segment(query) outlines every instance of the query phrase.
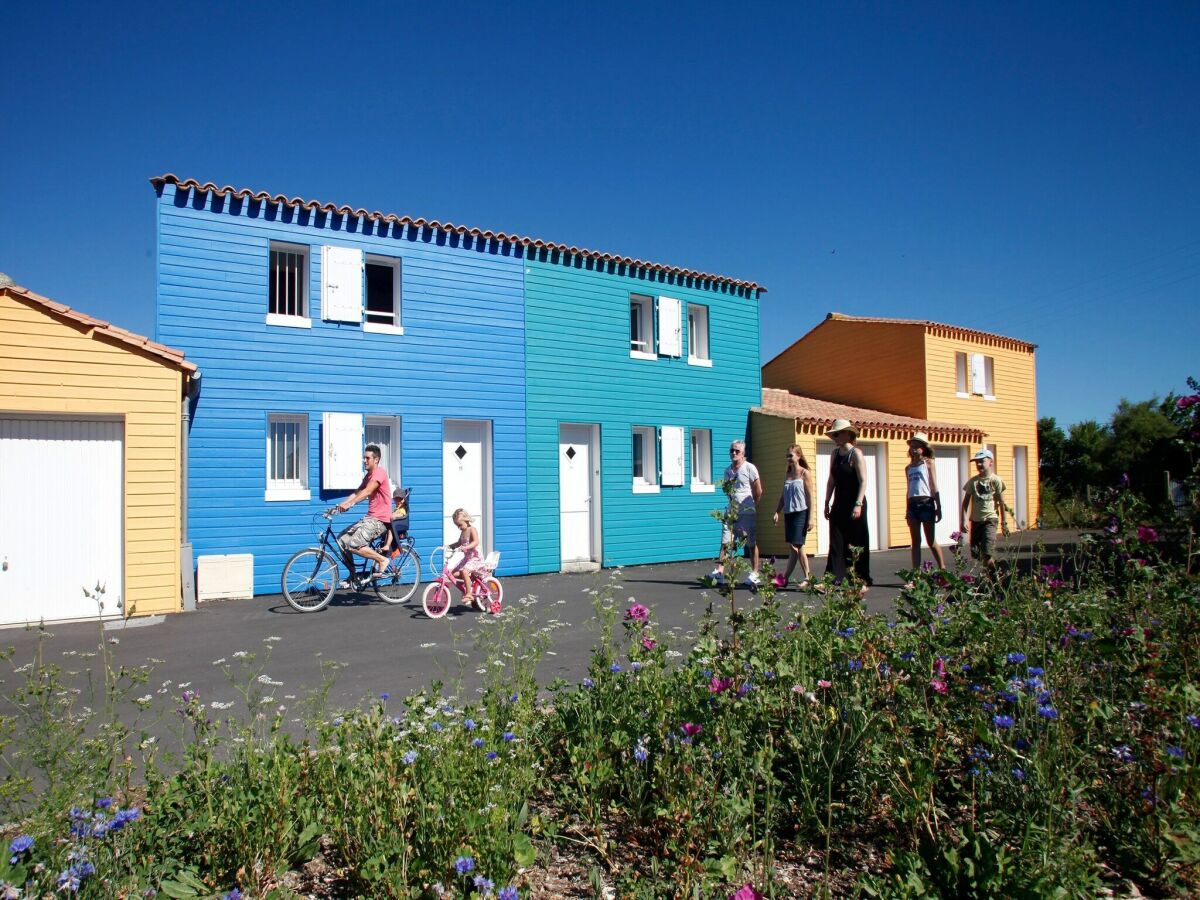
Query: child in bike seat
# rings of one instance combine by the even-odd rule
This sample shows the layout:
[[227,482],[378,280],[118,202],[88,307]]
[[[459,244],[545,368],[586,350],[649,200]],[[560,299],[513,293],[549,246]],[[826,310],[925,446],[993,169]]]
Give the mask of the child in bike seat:
[[411,492],[410,488],[397,487],[393,492],[394,507],[389,530],[382,551],[385,556],[390,554],[393,550],[398,549],[400,545],[407,537],[409,522],[409,497]]

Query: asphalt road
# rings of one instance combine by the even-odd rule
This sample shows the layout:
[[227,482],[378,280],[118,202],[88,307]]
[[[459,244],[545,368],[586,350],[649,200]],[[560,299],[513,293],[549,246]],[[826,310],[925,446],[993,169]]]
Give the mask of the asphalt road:
[[[256,654],[259,665],[269,647],[271,657],[262,670],[276,698],[300,697],[321,683],[321,661],[342,663],[329,697],[330,707],[350,706],[385,692],[397,697],[437,679],[453,685],[459,678],[468,692],[480,683],[475,638],[498,622],[487,623],[485,614],[453,608],[443,620],[429,620],[421,610],[418,592],[407,606],[387,606],[370,595],[340,594],[322,613],[296,614],[278,595],[200,605],[198,611],[168,616],[157,624],[139,626],[135,618],[126,628],[101,630],[96,624],[53,625],[44,651],[46,660],[79,672],[96,666],[96,658],[80,655],[95,651],[101,639],[116,665],[138,666],[157,659],[147,693],[177,694],[185,686],[207,701],[234,702],[236,692],[218,659],[242,673],[240,652]],[[704,589],[700,580],[711,568],[711,559],[580,574],[552,574],[504,578],[506,606],[534,597],[530,612],[539,626],[551,626],[551,649],[537,672],[543,685],[556,678],[581,679],[600,630],[590,593],[610,586],[622,606],[631,597],[649,607],[662,632],[672,636],[672,645],[686,650],[695,622],[709,601],[724,603],[715,591]],[[872,553],[872,568],[876,584],[864,601],[870,611],[890,610],[903,582],[897,571],[910,565],[908,549]],[[1025,568],[1042,552],[1050,562],[1078,539],[1075,532],[1041,531],[1010,536],[1002,556]],[[14,667],[32,660],[37,642],[37,629],[10,629],[0,632],[0,646],[13,646]],[[781,602],[809,605],[819,601],[818,595],[785,590]],[[8,695],[19,676],[4,671],[0,695]],[[824,558],[813,560],[815,574],[824,572]],[[740,602],[754,603],[749,592],[739,591]]]

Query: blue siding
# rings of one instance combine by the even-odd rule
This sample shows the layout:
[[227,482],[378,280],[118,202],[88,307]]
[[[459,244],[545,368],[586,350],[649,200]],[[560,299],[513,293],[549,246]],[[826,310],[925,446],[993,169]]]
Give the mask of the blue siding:
[[[412,531],[425,552],[442,542],[442,432],[444,419],[478,419],[492,422],[493,530],[495,547],[503,552],[501,574],[528,571],[523,257],[510,246],[406,227],[394,232],[351,217],[296,211],[263,203],[216,198],[165,185],[158,202],[157,339],[184,350],[204,375],[190,435],[189,532],[196,554],[254,553],[256,593],[277,593],[282,565],[293,551],[312,542],[312,515],[348,493],[321,491],[320,423],[323,411],[402,417],[401,456],[404,484],[413,486]],[[345,245],[402,260],[402,335],[366,333],[361,326],[320,320],[321,245]],[[308,417],[308,474],[312,501],[265,502],[267,413],[305,413]],[[267,326],[269,241],[309,245],[309,329]]]
[[[755,295],[591,261],[541,254],[526,262],[527,399],[530,480],[529,517],[531,571],[554,571],[560,569],[558,457],[559,423],[600,424],[602,555],[605,566],[715,557],[721,529],[709,513],[725,504],[722,493],[693,493],[688,442],[692,427],[711,429],[713,478],[719,480],[728,462],[728,442],[746,437],[749,409],[761,403],[758,302]],[[632,427],[665,425],[685,428],[685,484],[678,487],[661,486],[659,493],[634,493],[632,485]],[[658,297],[663,294],[680,300],[683,313],[683,352],[681,358],[632,359],[629,350],[629,297],[634,294]],[[711,368],[688,365],[686,308],[690,302],[708,307]]]

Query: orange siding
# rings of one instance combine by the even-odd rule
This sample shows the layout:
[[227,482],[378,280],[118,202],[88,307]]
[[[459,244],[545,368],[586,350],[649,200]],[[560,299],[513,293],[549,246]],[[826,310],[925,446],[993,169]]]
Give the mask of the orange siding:
[[919,418],[928,418],[925,408],[924,328],[918,325],[847,322],[834,319],[827,320],[763,368],[763,386],[784,389],[800,395]]
[[179,552],[180,536],[180,424],[183,373],[157,358],[121,344],[92,336],[89,332],[6,294],[0,294],[0,411],[23,413],[62,413],[122,415],[125,421],[124,598],[126,615],[142,615],[181,609]]

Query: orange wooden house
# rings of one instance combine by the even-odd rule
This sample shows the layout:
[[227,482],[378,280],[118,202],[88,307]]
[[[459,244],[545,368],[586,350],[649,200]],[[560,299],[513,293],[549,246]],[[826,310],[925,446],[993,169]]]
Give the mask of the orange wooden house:
[[[835,418],[846,418],[858,426],[868,470],[868,504],[873,548],[908,546],[911,541],[905,519],[907,440],[915,430],[928,433],[934,449],[939,486],[947,512],[938,528],[938,540],[946,543],[957,528],[961,486],[972,473],[968,462],[975,451],[987,446],[995,454],[996,470],[1008,487],[1007,501],[1018,527],[1029,527],[1039,516],[1035,345],[1017,339],[930,321],[861,317],[830,313],[822,322],[763,367],[763,405],[750,413],[751,456],[763,475],[765,492],[759,515],[760,546],[768,553],[786,553],[781,530],[770,523],[783,478],[784,447],[795,441],[803,448],[815,473],[817,510],[822,506],[832,444],[823,434]],[[826,553],[824,521],[818,515],[807,550]]]

